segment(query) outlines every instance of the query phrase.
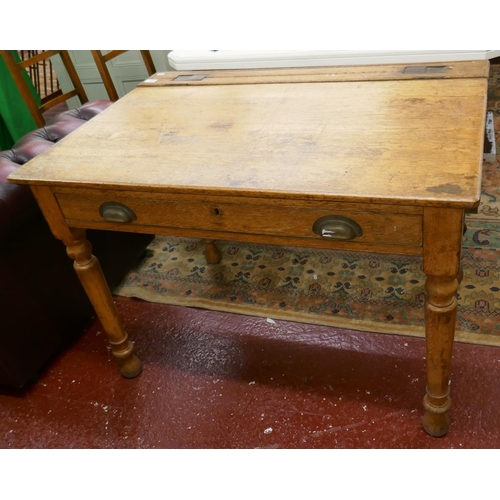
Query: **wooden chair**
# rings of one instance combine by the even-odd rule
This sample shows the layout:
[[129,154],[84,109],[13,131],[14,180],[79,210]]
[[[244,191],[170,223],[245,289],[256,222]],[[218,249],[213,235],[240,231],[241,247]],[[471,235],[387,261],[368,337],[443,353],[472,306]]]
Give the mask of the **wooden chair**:
[[[48,110],[74,97],[78,97],[81,104],[88,102],[87,96],[83,86],[68,52],[64,50],[46,50],[39,53],[24,60],[16,60],[12,51],[8,50],[0,50],[0,54],[4,60],[19,90],[21,95],[24,100],[38,127],[43,127],[46,123],[43,114]],[[57,89],[41,99],[41,105],[37,100],[33,94],[31,89],[26,80],[26,68],[51,58],[51,57],[59,55],[71,81],[74,88],[68,92],[64,93],[61,89]]]
[[[129,51],[126,50],[112,50],[104,54],[99,50],[92,50],[91,52],[101,77],[106,90],[111,101],[117,101],[119,97],[109,71],[107,65],[109,61]],[[149,75],[150,76],[157,72],[149,50],[140,50],[141,55]]]

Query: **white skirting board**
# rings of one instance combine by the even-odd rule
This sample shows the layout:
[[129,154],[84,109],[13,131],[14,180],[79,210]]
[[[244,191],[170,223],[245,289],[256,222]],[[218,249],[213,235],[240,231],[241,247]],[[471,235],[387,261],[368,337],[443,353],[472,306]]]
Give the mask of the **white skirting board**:
[[176,70],[238,69],[325,66],[382,64],[400,64],[450,62],[455,61],[492,59],[500,56],[500,50],[424,50],[406,51],[346,50],[313,51],[295,50],[281,51],[271,50],[247,51],[229,50],[196,50],[192,51],[174,50],[169,53],[169,64]]

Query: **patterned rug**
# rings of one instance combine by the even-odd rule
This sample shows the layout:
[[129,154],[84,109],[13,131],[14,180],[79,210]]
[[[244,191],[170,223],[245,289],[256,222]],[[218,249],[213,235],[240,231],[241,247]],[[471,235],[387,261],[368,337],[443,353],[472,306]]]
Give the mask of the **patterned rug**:
[[[153,302],[202,308],[265,317],[272,321],[278,319],[367,331],[424,337],[424,277],[421,257],[331,251],[228,242],[217,242],[224,257],[219,265],[207,265],[204,256],[204,246],[199,240],[157,236],[149,246],[146,258],[128,275],[114,293],[123,296],[134,297]],[[479,213],[467,216],[467,232],[464,238],[463,264],[464,278],[458,291],[457,341],[487,345],[500,346],[500,165],[499,161],[492,163],[484,162],[483,189]],[[492,66],[488,108],[494,112],[497,141],[500,147],[500,66]]]

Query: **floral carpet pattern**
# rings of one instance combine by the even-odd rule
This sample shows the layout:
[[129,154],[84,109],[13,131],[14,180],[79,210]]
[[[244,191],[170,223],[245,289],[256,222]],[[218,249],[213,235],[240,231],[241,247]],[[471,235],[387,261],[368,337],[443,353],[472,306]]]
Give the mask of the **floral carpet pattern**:
[[[376,332],[418,336],[424,336],[424,276],[421,257],[373,254],[262,245],[221,241],[217,243],[223,257],[219,265],[207,265],[204,256],[204,244],[198,240],[157,235],[148,248],[147,255],[137,268],[131,271],[113,293],[154,302],[203,308],[299,322]],[[466,216],[467,231],[464,237],[462,266],[465,274],[458,293],[457,331],[456,340],[464,342],[500,346],[500,162],[484,162],[483,189],[479,213]],[[500,66],[492,66],[490,82],[488,109],[494,111],[497,142],[500,147]]]

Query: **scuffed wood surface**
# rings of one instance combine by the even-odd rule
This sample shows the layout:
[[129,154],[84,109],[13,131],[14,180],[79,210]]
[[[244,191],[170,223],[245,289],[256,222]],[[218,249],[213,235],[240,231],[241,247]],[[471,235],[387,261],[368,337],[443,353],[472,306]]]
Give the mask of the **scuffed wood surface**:
[[476,206],[479,201],[487,84],[486,78],[423,79],[381,81],[156,87],[138,87],[107,110],[11,175],[11,181],[22,183],[92,187],[115,186],[123,189],[167,192],[304,199],[470,207]]

